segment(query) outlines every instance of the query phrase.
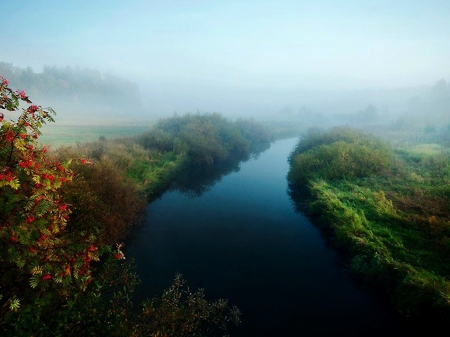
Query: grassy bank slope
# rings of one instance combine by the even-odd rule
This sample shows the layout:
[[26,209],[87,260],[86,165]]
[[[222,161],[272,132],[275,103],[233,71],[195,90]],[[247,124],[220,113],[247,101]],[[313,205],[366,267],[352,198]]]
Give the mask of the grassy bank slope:
[[384,294],[402,315],[418,319],[434,319],[438,321],[450,321],[450,268],[448,264],[450,249],[450,210],[448,206],[450,197],[450,158],[447,150],[439,146],[432,146],[433,151],[418,151],[428,146],[413,146],[396,152],[385,142],[369,134],[350,128],[334,128],[328,131],[310,134],[300,142],[290,157],[289,179],[293,198],[297,201],[298,207],[307,213],[315,223],[319,225],[335,247],[344,252],[351,272],[363,282]]

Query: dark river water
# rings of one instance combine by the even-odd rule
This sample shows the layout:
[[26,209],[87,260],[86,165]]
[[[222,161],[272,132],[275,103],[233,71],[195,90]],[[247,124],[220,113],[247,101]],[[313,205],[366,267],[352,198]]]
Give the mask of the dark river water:
[[298,139],[287,139],[274,142],[270,148],[258,156],[239,165],[239,170],[235,170],[220,179],[200,196],[173,191],[167,192],[148,206],[147,223],[135,231],[126,251],[128,258],[134,258],[137,266],[137,272],[142,281],[137,290],[136,298],[155,297],[169,286],[176,273],[182,273],[191,289],[204,288],[207,299],[227,298],[231,307],[236,306],[242,311],[242,324],[232,332],[232,336],[368,336],[390,335],[405,336],[410,334],[400,318],[370,293],[354,283],[345,270],[336,252],[327,246],[317,229],[301,214],[296,212],[288,193],[286,177],[288,167],[287,158]]

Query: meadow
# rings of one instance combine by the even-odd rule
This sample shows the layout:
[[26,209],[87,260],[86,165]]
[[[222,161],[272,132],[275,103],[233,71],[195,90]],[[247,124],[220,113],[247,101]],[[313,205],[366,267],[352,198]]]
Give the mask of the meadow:
[[72,145],[79,143],[89,142],[93,142],[103,138],[111,139],[135,136],[149,130],[152,124],[148,122],[141,125],[120,125],[119,123],[108,125],[91,125],[87,124],[79,125],[73,124],[75,125],[61,125],[58,123],[50,125],[45,125],[42,130],[43,134],[40,138],[40,142],[56,147]]

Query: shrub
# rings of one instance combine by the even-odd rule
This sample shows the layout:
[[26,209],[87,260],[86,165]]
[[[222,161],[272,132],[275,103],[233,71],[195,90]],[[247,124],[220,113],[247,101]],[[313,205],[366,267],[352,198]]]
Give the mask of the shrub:
[[147,149],[151,148],[166,152],[170,151],[187,157],[187,163],[194,165],[210,165],[223,162],[233,155],[243,158],[247,156],[253,151],[257,151],[257,145],[270,143],[270,137],[268,132],[256,123],[249,121],[240,120],[233,123],[217,113],[207,114],[196,113],[198,114],[187,114],[183,116],[164,119],[157,123],[152,130],[138,137],[138,143]]
[[373,136],[354,129],[337,127],[326,133],[315,132],[308,137],[300,141],[292,153],[289,159],[291,166],[288,176],[289,180],[295,184],[305,184],[309,181],[318,178],[328,180],[332,180],[359,177],[366,177],[378,174],[388,169],[392,161],[392,151],[388,144]]
[[90,160],[88,165],[73,165],[72,168],[75,174],[73,183],[62,190],[62,198],[67,204],[72,205],[72,213],[68,221],[68,228],[75,232],[80,231],[91,232],[94,227],[97,231],[97,240],[99,244],[112,245],[124,239],[133,225],[139,221],[139,217],[145,208],[146,202],[144,196],[139,194],[135,185],[124,178],[124,173],[106,156],[99,160]]

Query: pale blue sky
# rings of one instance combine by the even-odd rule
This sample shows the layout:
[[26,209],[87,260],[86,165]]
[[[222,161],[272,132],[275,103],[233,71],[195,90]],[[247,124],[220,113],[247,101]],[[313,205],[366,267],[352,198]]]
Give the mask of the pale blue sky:
[[[220,0],[177,1],[111,0],[88,1],[32,0],[12,1],[0,0],[1,34],[0,61],[5,61],[21,67],[30,66],[38,73],[44,65],[67,66],[79,66],[83,68],[94,68],[128,78],[149,89],[155,95],[155,99],[194,100],[186,109],[203,107],[196,97],[201,97],[201,93],[215,88],[222,91],[222,97],[216,92],[214,97],[232,100],[236,91],[252,92],[343,89],[347,90],[389,88],[423,85],[431,85],[443,78],[450,81],[450,1],[403,1],[345,1],[296,1],[284,0],[272,1]],[[166,109],[178,108],[169,104]],[[213,104],[203,104],[207,109]]]

